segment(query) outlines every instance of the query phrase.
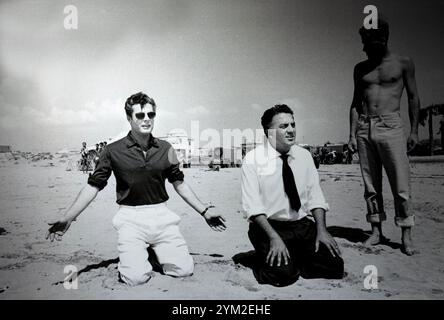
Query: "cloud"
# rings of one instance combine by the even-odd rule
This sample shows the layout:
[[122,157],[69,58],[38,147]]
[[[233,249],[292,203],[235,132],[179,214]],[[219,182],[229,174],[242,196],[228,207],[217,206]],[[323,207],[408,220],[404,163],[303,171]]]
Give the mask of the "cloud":
[[265,108],[261,105],[254,103],[252,105],[251,103],[251,108],[255,110],[265,110]]
[[303,105],[298,98],[292,97],[294,98],[287,98],[281,99],[277,102],[280,104],[285,104],[289,106],[293,111],[302,111],[304,110],[304,106]]
[[[3,106],[1,109],[3,115],[0,122],[0,128],[5,129],[11,129],[18,123],[26,123],[29,127],[50,126],[78,126],[91,124],[101,122],[107,123],[108,122],[118,121],[125,117],[123,106],[124,102],[120,99],[113,100],[91,101],[87,102],[83,105],[76,109],[68,104],[70,102],[59,100],[57,104],[39,103],[30,103],[30,101],[23,101],[19,104],[15,101],[9,99],[12,97],[6,97],[0,94],[0,100]],[[43,104],[47,107],[42,108]]]
[[[201,105],[197,106],[189,108],[185,111],[186,113],[194,116],[197,115],[206,115],[210,114],[210,110],[207,108]],[[214,113],[213,111],[212,113]]]
[[124,101],[121,99],[112,100],[106,99],[104,100],[87,102],[78,109],[65,108],[58,106],[53,106],[48,114],[43,117],[36,118],[36,121],[40,123],[57,126],[64,125],[81,125],[99,123],[106,123],[120,120],[125,118],[124,105]]
[[173,118],[177,116],[177,113],[169,110],[170,109],[162,108],[158,108],[156,112],[157,112],[156,119],[157,117],[166,118]]

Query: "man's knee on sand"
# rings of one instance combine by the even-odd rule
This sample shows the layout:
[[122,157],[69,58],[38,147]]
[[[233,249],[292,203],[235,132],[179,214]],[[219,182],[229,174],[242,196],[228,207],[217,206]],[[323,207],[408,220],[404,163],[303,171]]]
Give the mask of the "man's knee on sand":
[[334,279],[341,279],[345,277],[345,274],[344,261],[341,257],[337,257],[333,260],[335,261],[333,265],[334,265],[335,269],[334,267],[335,272],[333,274],[331,278]]
[[306,279],[320,278],[329,279],[342,279],[344,276],[344,260],[339,256],[333,256],[328,248],[322,243],[321,243],[317,252],[309,260],[310,262],[301,266],[301,276]]
[[179,264],[164,263],[162,266],[164,274],[175,277],[185,277],[190,276],[193,274],[194,270],[194,264],[193,260],[190,256],[187,260]]
[[340,257],[332,257],[328,260],[317,266],[303,267],[301,271],[301,276],[305,279],[314,279],[318,278],[327,279],[340,279],[344,278],[345,274],[344,269],[344,260]]
[[141,285],[149,281],[152,277],[151,272],[139,273],[132,271],[128,271],[124,273],[120,272],[120,277],[123,282],[130,286],[136,286]]
[[291,262],[286,265],[276,266],[270,266],[267,264],[263,265],[260,269],[255,272],[256,277],[259,283],[264,284],[269,284],[277,287],[281,287],[290,285],[294,283],[298,280],[299,276],[299,271]]

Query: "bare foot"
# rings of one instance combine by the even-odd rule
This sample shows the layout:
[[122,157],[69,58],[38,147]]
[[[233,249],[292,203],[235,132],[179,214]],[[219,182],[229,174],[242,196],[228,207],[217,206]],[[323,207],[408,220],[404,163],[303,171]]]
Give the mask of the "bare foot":
[[415,250],[411,236],[411,228],[407,227],[409,228],[402,228],[402,244],[401,251],[405,254],[409,256],[419,253],[419,251],[417,250]]
[[377,245],[383,242],[383,236],[378,232],[373,232],[369,237],[368,239],[363,242],[363,245],[367,247]]
[[419,253],[414,247],[412,242],[411,237],[403,237],[402,239],[402,243],[401,252],[409,256]]

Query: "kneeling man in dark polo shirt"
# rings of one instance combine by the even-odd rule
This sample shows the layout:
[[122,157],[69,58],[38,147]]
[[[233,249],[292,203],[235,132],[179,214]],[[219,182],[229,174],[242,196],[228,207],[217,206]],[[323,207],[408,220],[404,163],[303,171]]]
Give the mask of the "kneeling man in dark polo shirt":
[[119,209],[113,220],[113,226],[118,231],[119,271],[121,280],[132,286],[144,283],[151,278],[152,266],[148,260],[148,247],[153,248],[164,274],[177,277],[189,276],[193,274],[194,264],[185,241],[178,227],[181,218],[166,207],[166,202],[169,198],[165,186],[166,178],[172,184],[179,195],[193,208],[201,214],[211,228],[216,231],[225,231],[224,218],[209,208],[204,206],[184,180],[184,176],[179,167],[179,162],[174,150],[168,142],[153,137],[152,131],[156,114],[156,105],[153,99],[141,92],[128,98],[124,107],[131,130],[126,137],[108,145],[101,154],[97,167],[88,180],[88,184],[83,188],[70,208],[56,221],[51,223],[47,236],[50,240],[61,240],[61,236],[67,231],[71,224],[105,186],[112,172],[116,179],[116,192]]

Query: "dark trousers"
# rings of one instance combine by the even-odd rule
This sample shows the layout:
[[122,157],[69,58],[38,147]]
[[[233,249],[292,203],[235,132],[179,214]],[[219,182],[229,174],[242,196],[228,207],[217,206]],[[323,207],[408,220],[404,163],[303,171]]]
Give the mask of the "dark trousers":
[[251,223],[248,233],[251,242],[255,249],[258,260],[258,264],[253,269],[254,274],[259,284],[270,284],[274,286],[281,287],[290,285],[297,281],[300,276],[307,279],[314,278],[339,279],[343,278],[344,272],[344,263],[342,258],[333,256],[324,244],[320,243],[318,252],[315,252],[316,228],[315,223],[306,217],[298,221],[278,221],[268,220],[270,224],[279,235],[284,242],[290,254],[290,261],[286,266],[281,260],[281,266],[276,266],[276,260],[274,266],[270,266],[265,262],[269,249],[270,240],[264,231],[255,223]]

